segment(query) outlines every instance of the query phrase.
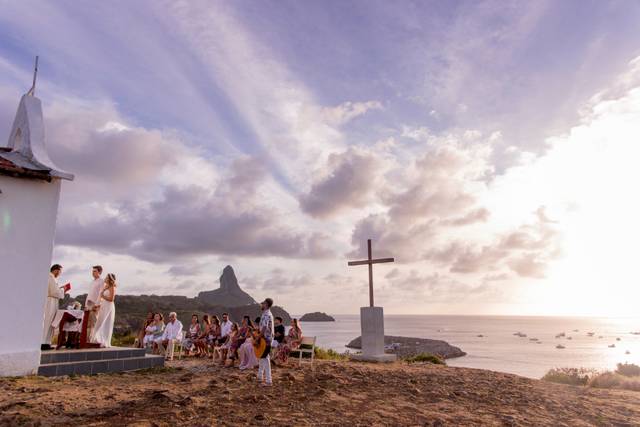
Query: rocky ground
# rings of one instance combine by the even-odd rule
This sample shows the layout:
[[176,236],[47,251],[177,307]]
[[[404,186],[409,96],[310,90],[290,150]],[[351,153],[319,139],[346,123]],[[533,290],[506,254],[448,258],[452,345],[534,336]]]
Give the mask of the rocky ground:
[[80,377],[45,378],[35,377],[0,379],[0,425],[93,425],[161,426],[248,425],[322,425],[326,426],[391,425],[494,425],[557,426],[610,425],[625,426],[640,425],[640,392],[603,390],[554,384],[496,372],[434,365],[411,365],[401,362],[382,365],[351,362],[316,362],[314,371],[307,365],[275,369],[275,385],[269,389],[255,387],[255,372],[244,372],[212,365],[210,361],[184,360],[170,363],[168,368],[156,371]]
[[[438,355],[445,359],[461,357],[467,354],[459,348],[451,345],[445,341],[439,340],[417,338],[396,336],[385,336],[384,341],[386,346],[393,345],[400,345],[388,352],[393,353],[402,358],[413,356],[422,353],[429,353]],[[361,349],[361,337],[357,337],[348,343],[345,347],[355,349]]]

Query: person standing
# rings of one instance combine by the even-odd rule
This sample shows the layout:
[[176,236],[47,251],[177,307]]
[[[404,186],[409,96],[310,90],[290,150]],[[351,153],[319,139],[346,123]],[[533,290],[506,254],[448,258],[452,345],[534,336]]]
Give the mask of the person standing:
[[60,299],[64,298],[65,291],[64,286],[60,287],[57,280],[62,272],[62,266],[58,264],[55,264],[50,268],[50,272],[48,280],[48,292],[44,310],[44,318],[42,343],[45,348],[49,348],[51,344],[51,340],[54,330],[52,323],[58,309]]
[[116,287],[117,287],[115,275],[112,273],[108,273],[104,281],[104,286],[100,294],[101,300],[101,306],[96,321],[94,329],[92,342],[100,344],[101,347],[111,347],[111,342],[115,318],[115,305]]
[[98,312],[100,307],[101,295],[104,285],[104,281],[101,277],[103,269],[100,265],[92,266],[92,274],[93,280],[90,285],[85,305],[85,311],[89,311],[87,326],[87,336],[89,337],[89,341],[92,342],[94,329],[97,319]]
[[260,319],[259,330],[260,336],[265,340],[266,344],[265,348],[259,357],[259,361],[258,382],[263,386],[272,386],[272,380],[270,358],[271,343],[274,335],[274,323],[273,316],[270,310],[273,304],[273,300],[270,298],[266,298],[261,304],[262,314]]

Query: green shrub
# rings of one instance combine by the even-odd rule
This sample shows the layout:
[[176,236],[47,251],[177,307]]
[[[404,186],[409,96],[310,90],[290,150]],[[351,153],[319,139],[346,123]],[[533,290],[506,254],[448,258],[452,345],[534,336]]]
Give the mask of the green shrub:
[[592,377],[598,372],[592,369],[582,368],[555,368],[548,371],[541,379],[545,381],[563,384],[574,385],[587,385],[591,377]]
[[640,377],[640,366],[634,364],[626,363],[618,363],[617,366],[616,373],[626,377]]
[[[314,358],[322,360],[347,360],[348,356],[343,353],[339,353],[332,349],[324,349],[320,347],[316,346],[314,349]],[[292,350],[289,356],[296,358],[300,356],[297,350]],[[305,349],[311,349],[311,345],[301,345],[300,348]],[[303,353],[303,359],[310,358],[310,353]]]
[[424,352],[405,358],[405,361],[409,363],[429,363],[433,364],[446,365],[446,363],[444,359],[438,355],[433,354]]

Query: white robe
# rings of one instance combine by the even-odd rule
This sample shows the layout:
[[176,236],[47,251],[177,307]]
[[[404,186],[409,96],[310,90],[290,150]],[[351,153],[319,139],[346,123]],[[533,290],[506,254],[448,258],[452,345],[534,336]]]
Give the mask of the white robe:
[[57,280],[51,272],[48,281],[48,293],[44,309],[44,318],[42,344],[51,344],[51,340],[54,330],[52,323],[58,309],[59,299],[64,298],[64,290],[59,287]]
[[[113,332],[115,317],[115,305],[113,301],[109,301],[105,299],[102,299],[93,333],[93,338],[92,342],[98,343],[103,347],[111,347],[111,343]],[[108,293],[112,292],[110,289]]]

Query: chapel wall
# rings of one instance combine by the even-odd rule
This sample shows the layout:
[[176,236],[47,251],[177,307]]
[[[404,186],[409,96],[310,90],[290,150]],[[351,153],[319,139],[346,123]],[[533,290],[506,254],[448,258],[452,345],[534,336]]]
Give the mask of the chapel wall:
[[0,375],[24,375],[36,373],[40,360],[40,348],[43,326],[43,313],[47,291],[47,282],[51,261],[61,183],[59,179],[48,182],[43,180],[19,178],[0,175],[0,293],[0,325],[10,325],[10,327],[0,327]]

